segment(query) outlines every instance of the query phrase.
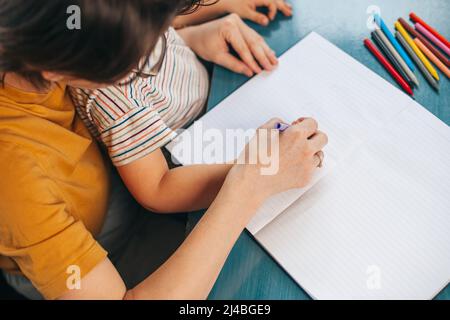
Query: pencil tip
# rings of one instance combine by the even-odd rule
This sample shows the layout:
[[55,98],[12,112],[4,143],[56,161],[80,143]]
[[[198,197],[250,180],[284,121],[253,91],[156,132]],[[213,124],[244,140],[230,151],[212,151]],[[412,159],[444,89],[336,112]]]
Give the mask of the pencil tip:
[[435,83],[434,85],[433,83],[433,87],[435,90],[436,91],[439,93],[440,89],[440,87],[439,83]]

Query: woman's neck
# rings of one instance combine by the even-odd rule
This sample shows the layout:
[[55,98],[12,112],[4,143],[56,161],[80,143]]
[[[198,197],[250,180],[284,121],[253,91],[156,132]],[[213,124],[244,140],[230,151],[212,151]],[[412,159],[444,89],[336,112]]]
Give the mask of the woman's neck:
[[49,89],[39,89],[31,83],[22,77],[14,73],[7,73],[4,78],[4,84],[26,92],[28,92],[42,94],[48,93]]

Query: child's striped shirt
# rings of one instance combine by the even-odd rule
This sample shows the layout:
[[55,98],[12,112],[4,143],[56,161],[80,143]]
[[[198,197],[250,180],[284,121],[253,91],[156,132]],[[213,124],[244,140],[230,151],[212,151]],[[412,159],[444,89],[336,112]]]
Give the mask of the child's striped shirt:
[[[202,64],[173,28],[170,28],[166,34],[167,42],[165,58],[160,70],[156,76],[147,78],[136,78],[130,84],[113,86],[93,91],[71,88],[70,92],[78,112],[94,136],[101,140],[106,147],[113,162],[117,166],[123,166],[141,158],[162,147],[172,140],[176,135],[175,130],[189,124],[201,113],[207,98],[209,83],[207,72]],[[151,68],[159,58],[160,54],[156,51],[147,61],[147,68]]]

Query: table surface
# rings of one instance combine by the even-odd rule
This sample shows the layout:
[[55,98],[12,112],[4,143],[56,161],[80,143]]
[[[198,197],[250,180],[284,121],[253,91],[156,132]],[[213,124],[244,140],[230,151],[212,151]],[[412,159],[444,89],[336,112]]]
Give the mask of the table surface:
[[[371,36],[367,24],[368,16],[367,11],[368,6],[375,4],[380,7],[383,18],[392,30],[395,20],[399,17],[408,18],[409,12],[413,11],[438,30],[448,39],[450,38],[450,26],[448,22],[450,9],[450,1],[446,0],[379,0],[375,2],[371,0],[289,0],[294,8],[294,17],[288,18],[280,16],[268,27],[261,27],[250,23],[267,41],[272,48],[280,55],[311,32],[315,31],[330,41],[384,78],[396,85],[389,75],[363,46],[363,39]],[[236,244],[229,257],[210,295],[210,299],[311,299],[252,237],[248,232],[244,232]],[[419,75],[420,89],[415,91],[415,99],[422,105],[450,126],[450,88],[448,79],[441,74],[441,93],[434,92],[421,74]],[[214,67],[212,86],[208,108],[210,110],[249,79],[235,74],[220,67]],[[450,299],[450,285],[435,298],[440,299]]]

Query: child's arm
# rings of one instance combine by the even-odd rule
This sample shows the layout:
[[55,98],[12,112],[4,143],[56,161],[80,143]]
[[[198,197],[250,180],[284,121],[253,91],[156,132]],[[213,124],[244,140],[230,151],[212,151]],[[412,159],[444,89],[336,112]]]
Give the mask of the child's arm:
[[[201,7],[195,12],[188,15],[179,16],[174,20],[173,27],[178,28],[199,24],[229,13],[237,13],[241,18],[248,19],[256,23],[263,25],[268,25],[270,21],[274,19],[278,10],[282,12],[286,16],[292,16],[292,6],[283,0],[219,0],[217,3]],[[267,7],[268,11],[267,15],[257,11],[257,7]]]
[[134,197],[142,206],[151,211],[161,213],[186,212],[207,208],[215,198],[221,188],[226,176],[232,165],[203,165],[180,167],[175,169],[169,170],[166,160],[160,149],[149,155],[124,166],[118,167],[118,171],[127,187]]

